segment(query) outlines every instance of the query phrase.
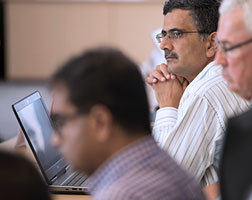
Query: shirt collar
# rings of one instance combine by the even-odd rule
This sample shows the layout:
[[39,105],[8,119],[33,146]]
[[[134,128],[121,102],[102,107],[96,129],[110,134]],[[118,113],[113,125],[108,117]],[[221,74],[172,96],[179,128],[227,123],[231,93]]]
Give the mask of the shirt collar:
[[91,175],[90,180],[88,187],[89,187],[89,192],[92,194],[95,190],[101,186],[108,185],[109,185],[129,170],[132,168],[129,166],[134,166],[139,160],[139,158],[142,159],[147,156],[148,156],[152,153],[155,152],[155,148],[157,147],[156,143],[152,136],[146,136],[129,145],[123,149],[116,153],[106,161],[95,171],[93,175]]
[[190,90],[190,88],[194,87],[195,83],[196,85],[198,81],[204,78],[205,78],[205,77],[208,73],[210,70],[211,69],[214,67],[216,70],[214,71],[217,71],[222,70],[222,66],[220,65],[215,65],[215,62],[213,61],[211,62],[198,74],[188,86],[186,89],[186,90]]

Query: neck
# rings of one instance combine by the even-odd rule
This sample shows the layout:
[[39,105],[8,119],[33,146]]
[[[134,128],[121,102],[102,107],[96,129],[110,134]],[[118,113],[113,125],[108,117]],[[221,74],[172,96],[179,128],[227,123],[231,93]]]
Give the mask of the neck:
[[201,71],[200,71],[196,74],[190,77],[185,77],[186,81],[187,79],[190,84],[195,78],[196,77],[197,77],[199,73],[210,63],[215,60],[213,59],[215,58],[210,58],[210,60],[209,58],[205,64],[202,64],[202,66],[204,66],[201,70]]
[[145,137],[147,134],[143,132],[144,133],[137,131],[131,131],[125,130],[118,126],[113,126],[113,129],[111,129],[111,133],[109,139],[102,145],[103,147],[103,162],[108,159],[115,154],[121,151],[126,148],[130,145],[139,140]]
[[117,131],[116,135],[118,135],[112,138],[109,147],[110,145],[110,150],[109,152],[111,156],[113,154],[120,151],[125,148],[129,145],[143,138],[148,135],[142,133],[142,134],[138,132],[136,133],[130,132],[132,133],[126,133],[124,132],[120,134],[119,135]]

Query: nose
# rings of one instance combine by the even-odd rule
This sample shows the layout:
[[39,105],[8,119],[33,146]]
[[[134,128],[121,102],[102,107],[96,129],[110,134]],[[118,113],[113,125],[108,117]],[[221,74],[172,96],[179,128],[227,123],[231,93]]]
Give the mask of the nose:
[[160,49],[165,50],[165,49],[172,50],[173,48],[173,46],[171,40],[167,38],[169,37],[165,36],[160,44]]
[[215,61],[217,65],[223,65],[221,66],[226,67],[228,64],[226,56],[222,49],[218,48],[217,52],[215,56]]

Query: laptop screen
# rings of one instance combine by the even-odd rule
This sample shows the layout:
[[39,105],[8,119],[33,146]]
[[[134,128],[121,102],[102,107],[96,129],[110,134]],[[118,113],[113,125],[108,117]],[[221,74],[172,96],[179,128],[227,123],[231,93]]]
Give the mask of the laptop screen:
[[18,120],[33,152],[40,167],[48,182],[60,171],[67,165],[65,161],[62,158],[58,150],[52,146],[50,141],[53,131],[52,124],[47,110],[41,96],[38,91],[26,97],[12,106]]

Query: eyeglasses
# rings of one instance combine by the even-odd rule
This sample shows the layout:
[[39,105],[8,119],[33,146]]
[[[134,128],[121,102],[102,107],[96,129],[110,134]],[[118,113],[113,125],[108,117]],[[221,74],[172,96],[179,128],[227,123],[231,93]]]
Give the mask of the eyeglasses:
[[52,114],[50,115],[52,122],[53,127],[56,132],[60,134],[64,126],[70,121],[76,118],[81,114],[77,113],[73,113],[75,114],[66,115]]
[[157,38],[158,43],[161,43],[166,35],[169,40],[175,40],[179,39],[185,34],[191,33],[195,33],[206,34],[206,32],[202,31],[185,31],[178,29],[172,29],[167,32],[163,30],[162,31],[162,32],[156,35],[156,40]]
[[222,41],[215,40],[215,42],[218,48],[220,48],[223,52],[228,53],[226,52],[231,51],[235,49],[239,48],[252,42],[252,38],[250,39],[245,41],[234,45],[230,46],[230,43],[226,41],[220,42]]

